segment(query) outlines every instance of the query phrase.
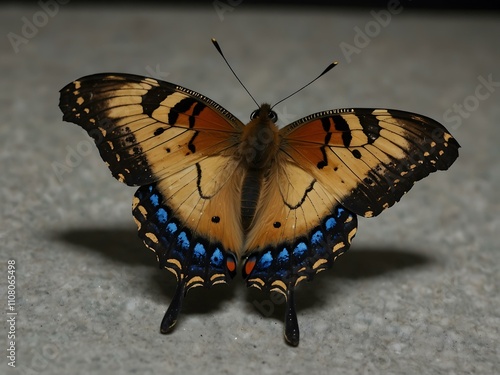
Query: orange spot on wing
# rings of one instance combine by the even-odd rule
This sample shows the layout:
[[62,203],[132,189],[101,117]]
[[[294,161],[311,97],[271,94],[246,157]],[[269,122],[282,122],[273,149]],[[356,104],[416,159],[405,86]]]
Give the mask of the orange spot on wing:
[[234,139],[230,137],[226,133],[214,131],[204,131],[199,133],[193,142],[197,150],[204,150],[205,153],[214,152],[213,150],[224,149],[229,147],[234,146]]
[[[318,145],[316,144],[324,145],[328,133],[324,130],[322,122],[319,120],[314,120],[300,126],[287,135],[286,138],[287,142],[292,145],[296,142],[300,143],[302,147],[306,147],[306,143],[312,143],[311,147]],[[335,129],[332,123],[329,130],[330,134],[328,142],[329,145],[334,145],[343,146],[342,132]]]
[[252,271],[254,268],[256,264],[256,259],[257,258],[253,257],[247,260],[245,264],[244,271],[245,275],[249,275]]
[[[224,118],[215,111],[208,107],[205,107],[199,114],[195,116],[194,129],[199,130],[213,130],[225,132],[234,132],[235,130],[233,126]],[[193,116],[194,110],[196,106],[196,102],[182,115]]]
[[216,130],[227,131],[232,131],[234,130],[231,125],[214,111],[206,107],[202,111],[197,117],[195,124],[195,128],[203,128]]
[[227,267],[230,272],[234,272],[236,269],[236,265],[235,261],[231,258],[227,258],[226,265]]

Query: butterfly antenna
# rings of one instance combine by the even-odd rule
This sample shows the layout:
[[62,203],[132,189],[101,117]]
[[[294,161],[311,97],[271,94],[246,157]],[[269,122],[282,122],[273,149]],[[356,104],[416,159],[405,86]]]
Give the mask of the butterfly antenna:
[[212,42],[219,53],[222,57],[229,68],[238,81],[252,99],[259,108],[260,106],[252,95],[242,82],[234,71],[224,55],[218,43],[215,38],[212,38]]
[[337,62],[332,62],[332,63],[328,65],[328,67],[321,72],[318,76],[308,83],[301,87],[284,98],[275,103],[271,108],[271,109],[275,107],[278,104],[284,101],[302,90],[313,83],[332,69],[339,63]]

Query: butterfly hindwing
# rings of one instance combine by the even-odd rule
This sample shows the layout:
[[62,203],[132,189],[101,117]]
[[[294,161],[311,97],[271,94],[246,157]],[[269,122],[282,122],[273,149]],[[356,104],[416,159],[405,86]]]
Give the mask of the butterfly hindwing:
[[168,332],[176,322],[183,296],[192,288],[201,286],[210,287],[214,285],[228,282],[235,274],[240,251],[243,245],[243,233],[239,219],[240,203],[237,192],[243,176],[237,162],[229,156],[212,155],[180,171],[153,184],[143,186],[136,192],[133,205],[133,214],[139,229],[139,234],[146,246],[155,252],[161,268],[165,268],[175,275],[178,283],[177,291],[161,324],[161,332]]
[[202,286],[209,286],[225,282],[234,276],[235,266],[235,257],[224,249],[222,244],[201,235],[196,231],[190,229],[175,215],[175,211],[170,207],[156,184],[150,184],[139,188],[134,196],[133,214],[138,226],[140,236],[148,247],[156,253],[161,268],[166,268],[176,275],[177,280],[184,280],[187,290],[193,287]]
[[157,182],[158,189],[173,208],[175,216],[186,226],[206,237],[209,241],[222,243],[225,249],[238,255],[243,245],[243,234],[240,218],[240,201],[237,193],[239,189],[243,175],[242,169],[238,167],[238,162],[231,158],[218,155],[205,158],[201,161]]
[[345,109],[318,113],[297,121],[282,129],[283,143],[281,149],[325,186],[336,200],[354,213],[368,217],[375,216],[398,201],[413,185],[417,181],[437,170],[446,170],[458,156],[458,143],[442,125],[427,117],[403,111],[379,109]]
[[357,229],[357,220],[356,215],[337,204],[332,210],[331,213],[322,218],[317,224],[299,237],[287,239],[283,238],[277,245],[269,245],[256,252],[250,251],[243,268],[243,273],[248,285],[261,289],[278,292],[287,295],[289,289],[292,289],[304,280],[311,281],[314,275],[330,267],[338,256],[342,255],[349,247]]
[[221,243],[202,235],[198,231],[190,229],[183,221],[179,220],[175,211],[169,205],[168,201],[155,183],[139,188],[135,194],[133,206],[133,214],[139,230],[139,235],[143,240],[146,246],[155,252],[160,266],[172,272],[176,277],[178,285],[176,294],[167,311],[161,325],[161,332],[167,332],[175,325],[184,294],[194,287],[209,286],[224,283],[233,278],[236,272],[236,259],[234,255],[226,250]]

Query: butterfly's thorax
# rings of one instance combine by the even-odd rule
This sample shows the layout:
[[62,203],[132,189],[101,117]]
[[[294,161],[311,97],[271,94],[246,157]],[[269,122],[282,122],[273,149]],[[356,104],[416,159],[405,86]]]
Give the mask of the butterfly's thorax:
[[275,157],[279,147],[279,131],[276,125],[268,116],[270,109],[269,105],[263,103],[258,112],[258,116],[250,121],[244,128],[238,150],[238,154],[244,164],[247,168],[265,169],[270,167],[272,161]]
[[250,226],[254,216],[262,185],[263,180],[272,166],[279,149],[279,130],[275,123],[270,119],[269,114],[271,111],[269,104],[263,104],[259,109],[256,116],[247,124],[243,131],[237,154],[246,172],[243,182],[241,193],[241,212],[243,229],[247,231]]

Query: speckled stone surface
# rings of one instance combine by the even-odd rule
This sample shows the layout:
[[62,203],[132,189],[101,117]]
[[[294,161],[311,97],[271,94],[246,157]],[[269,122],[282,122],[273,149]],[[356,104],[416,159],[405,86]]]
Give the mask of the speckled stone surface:
[[[499,182],[500,56],[498,19],[488,15],[434,15],[401,9],[398,14],[370,13],[370,9],[347,11],[328,9],[297,10],[252,8],[245,3],[218,13],[209,1],[205,7],[190,10],[179,8],[88,8],[63,5],[47,14],[41,7],[0,7],[0,66],[1,272],[7,275],[7,259],[16,260],[16,369],[7,366],[7,314],[3,315],[0,374],[282,374],[492,374],[498,371],[500,326]],[[255,106],[233,77],[209,41],[216,36],[234,68],[258,101],[275,102],[318,74],[333,59],[341,64],[311,87],[276,107],[284,123],[320,110],[345,107],[388,107],[418,112],[442,121],[463,145],[459,159],[448,172],[434,174],[418,184],[401,202],[376,219],[360,219],[359,231],[350,251],[330,270],[296,292],[301,335],[300,347],[292,348],[283,342],[283,303],[246,288],[239,276],[230,285],[190,292],[176,329],[171,335],[160,335],[159,324],[176,286],[171,275],[157,268],[156,260],[137,237],[130,209],[134,189],[114,181],[85,132],[74,125],[62,122],[58,105],[58,90],[67,83],[86,74],[111,71],[153,75],[206,94],[245,121]],[[6,276],[1,276],[3,311],[7,311]],[[11,32],[20,37],[13,45]],[[25,20],[38,24],[30,29]]]

